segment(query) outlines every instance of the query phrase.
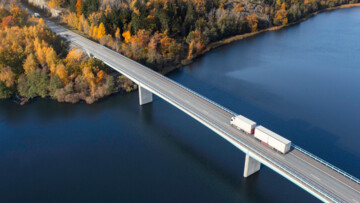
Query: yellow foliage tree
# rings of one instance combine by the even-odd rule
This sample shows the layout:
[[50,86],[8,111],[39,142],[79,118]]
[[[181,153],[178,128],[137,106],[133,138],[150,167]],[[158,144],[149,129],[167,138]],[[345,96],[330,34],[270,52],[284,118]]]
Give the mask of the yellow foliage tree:
[[124,38],[125,43],[129,43],[131,39],[131,35],[130,31],[127,31],[122,34],[122,35]]
[[56,73],[59,77],[64,83],[65,84],[67,84],[68,78],[68,74],[66,68],[63,64],[60,64],[56,66]]
[[39,64],[37,62],[33,54],[29,54],[26,59],[23,65],[23,69],[24,69],[26,75],[37,69]]
[[46,54],[46,61],[47,65],[51,68],[51,67],[55,67],[56,64],[58,60],[58,57],[56,53],[52,47],[51,47],[47,49]]
[[49,7],[52,8],[57,8],[61,6],[65,1],[63,0],[50,0],[48,4]]
[[189,43],[189,48],[188,57],[186,58],[191,59],[192,59],[195,46],[194,40],[193,42],[192,40],[190,44]]
[[82,70],[82,74],[88,82],[90,85],[91,94],[93,95],[95,92],[96,87],[95,78],[94,74],[92,70],[92,67],[87,65],[88,66],[85,66]]
[[40,25],[44,25],[44,20],[41,18],[40,17],[38,22]]
[[104,35],[105,36],[106,33],[104,24],[102,23],[101,22],[97,30],[97,39],[101,39]]
[[7,87],[9,87],[13,85],[14,83],[15,85],[15,76],[16,76],[12,71],[10,67],[6,66],[7,67],[0,67],[1,72],[0,73],[0,81],[4,82]]
[[284,1],[281,6],[281,9],[277,11],[276,15],[275,16],[275,23],[278,24],[286,25],[288,23],[287,14],[286,8],[286,4]]
[[71,49],[67,55],[66,59],[65,57],[65,62],[68,64],[75,65],[79,65],[81,61],[82,61],[84,57],[82,52],[80,50],[76,49]]

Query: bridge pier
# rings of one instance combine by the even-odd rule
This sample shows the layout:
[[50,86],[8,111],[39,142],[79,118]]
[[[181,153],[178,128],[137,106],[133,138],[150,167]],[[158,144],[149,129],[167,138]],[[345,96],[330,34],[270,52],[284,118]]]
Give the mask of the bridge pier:
[[90,52],[86,51],[86,53],[90,59],[92,56],[92,54]]
[[145,89],[139,85],[138,84],[139,97],[139,101],[140,105],[145,105],[143,104],[151,103],[153,99],[152,93],[149,91]]
[[245,162],[244,173],[244,177],[246,178],[251,175],[255,173],[260,170],[260,166],[261,164],[260,162],[256,160],[249,156],[251,155],[247,154],[246,155]]

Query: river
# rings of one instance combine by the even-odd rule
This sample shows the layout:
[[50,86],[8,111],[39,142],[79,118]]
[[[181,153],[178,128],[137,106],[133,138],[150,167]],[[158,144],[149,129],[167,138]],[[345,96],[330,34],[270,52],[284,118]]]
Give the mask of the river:
[[[171,105],[156,97],[153,103],[139,107],[137,91],[126,95],[115,95],[94,104],[66,104],[42,99],[20,106],[10,101],[0,101],[0,202],[75,202],[79,201],[94,202],[135,201],[154,202],[317,202],[317,199],[266,167],[262,167],[260,172],[246,179],[242,178],[245,155],[219,136]],[[322,13],[297,25],[282,30],[264,33],[211,51],[191,65],[170,73],[169,77],[226,107],[250,118],[291,140],[297,145],[315,154],[355,176],[360,177],[360,56],[360,8],[351,8]]]

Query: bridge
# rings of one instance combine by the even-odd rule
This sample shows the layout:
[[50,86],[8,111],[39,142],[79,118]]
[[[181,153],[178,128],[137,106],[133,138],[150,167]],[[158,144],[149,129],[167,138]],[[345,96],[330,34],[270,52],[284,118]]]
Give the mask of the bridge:
[[102,61],[110,67],[137,83],[139,88],[139,103],[142,105],[152,102],[154,94],[181,110],[213,131],[242,151],[246,154],[244,173],[245,178],[260,170],[261,164],[268,167],[324,202],[347,202],[360,203],[360,180],[356,178],[297,146],[293,144],[291,150],[288,154],[283,155],[267,147],[256,140],[253,137],[241,132],[230,125],[230,118],[237,114],[185,87],[150,69],[110,49],[83,37],[48,20],[45,20],[49,27],[57,34],[66,38],[92,56]]

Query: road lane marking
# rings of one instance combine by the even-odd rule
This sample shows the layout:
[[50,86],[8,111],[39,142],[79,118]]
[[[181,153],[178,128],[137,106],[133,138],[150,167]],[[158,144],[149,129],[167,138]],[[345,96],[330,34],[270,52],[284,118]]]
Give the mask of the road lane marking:
[[320,178],[314,175],[315,174],[310,174],[310,175],[319,181],[320,181]]
[[[303,161],[304,162],[309,164],[309,166],[311,166],[316,169],[322,172],[327,175],[327,176],[332,178],[343,184],[344,186],[352,190],[357,193],[360,193],[359,191],[355,189],[351,186],[347,184],[341,180],[331,175],[325,171],[321,169],[318,168],[318,166],[316,166],[309,162],[304,160],[304,159],[295,154],[293,154],[295,158],[296,158]],[[300,150],[299,152],[301,153]],[[312,157],[307,157],[310,158]]]
[[352,199],[355,203],[359,203],[357,200],[353,199]]

